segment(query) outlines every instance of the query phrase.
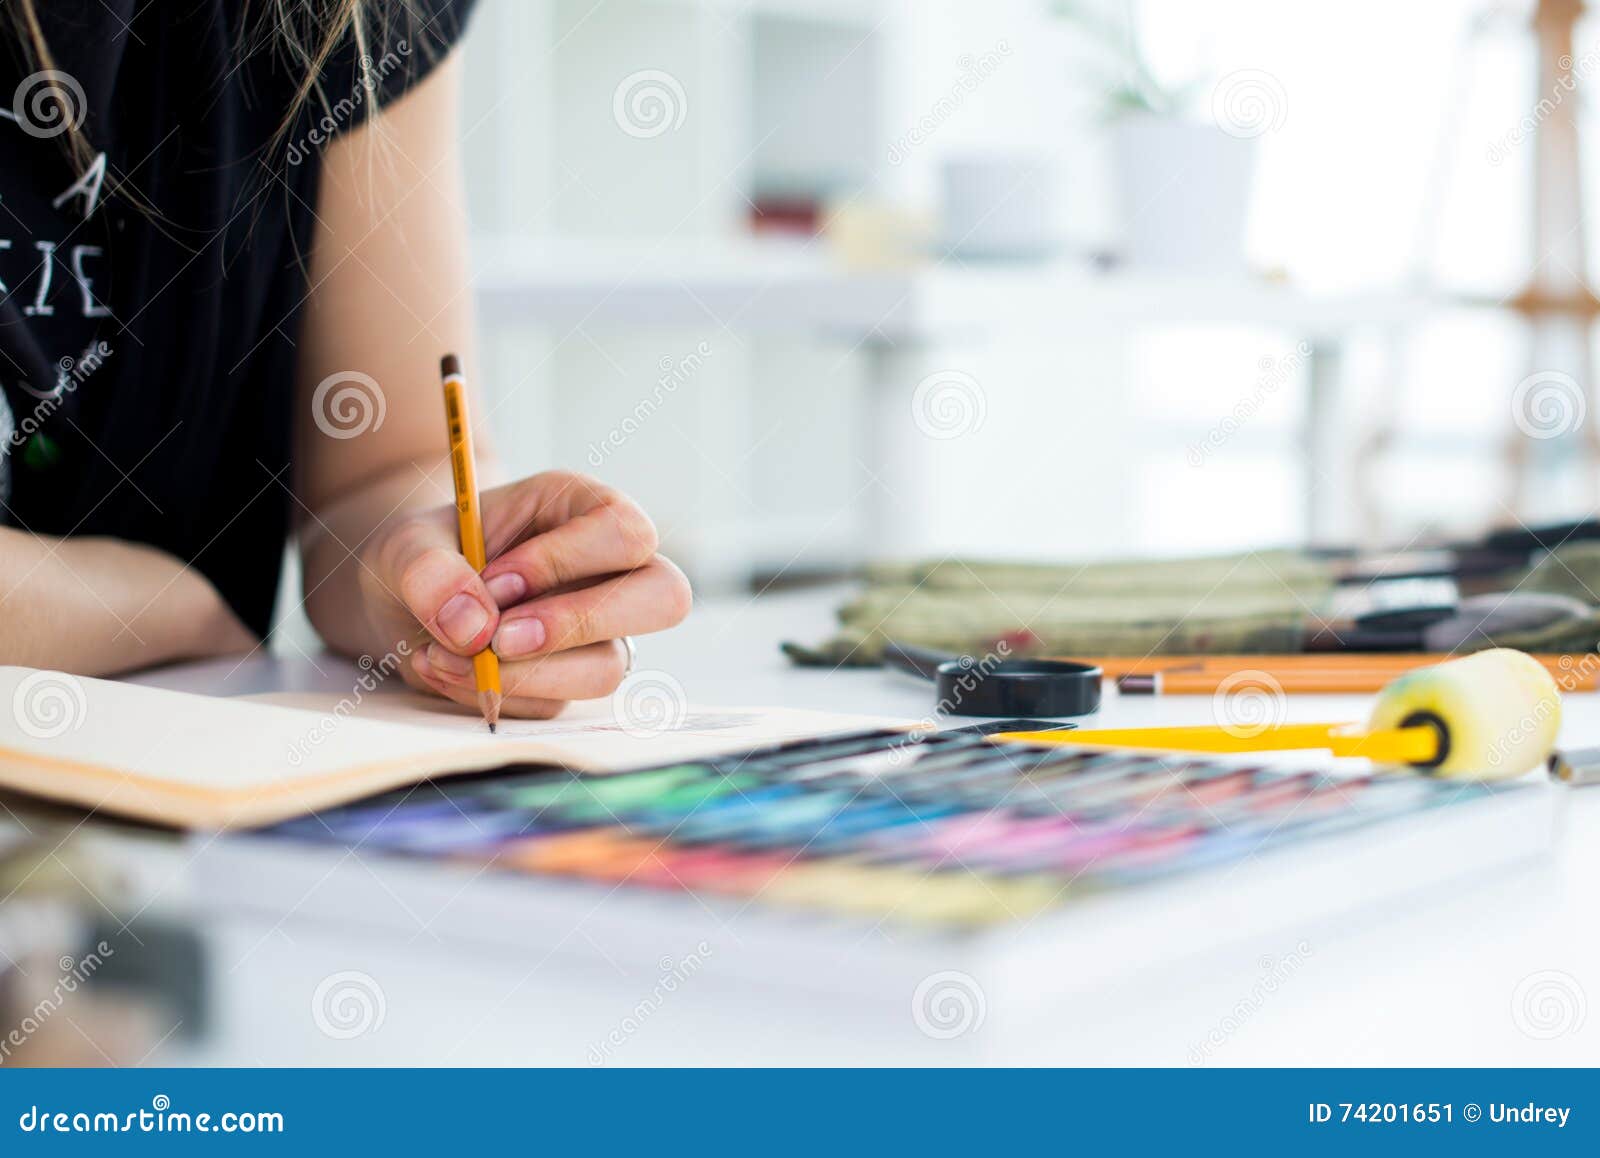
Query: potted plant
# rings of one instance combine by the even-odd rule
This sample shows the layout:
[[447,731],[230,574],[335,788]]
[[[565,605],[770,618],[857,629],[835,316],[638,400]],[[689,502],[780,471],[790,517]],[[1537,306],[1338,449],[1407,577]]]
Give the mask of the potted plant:
[[1085,0],[1055,0],[1054,12],[1080,30],[1092,55],[1093,80],[1106,126],[1122,236],[1118,255],[1134,269],[1239,274],[1244,271],[1244,237],[1256,157],[1256,137],[1281,125],[1286,112],[1281,85],[1268,73],[1249,69],[1222,77],[1209,92],[1196,80],[1178,86],[1161,82],[1148,63],[1129,4],[1114,12]]

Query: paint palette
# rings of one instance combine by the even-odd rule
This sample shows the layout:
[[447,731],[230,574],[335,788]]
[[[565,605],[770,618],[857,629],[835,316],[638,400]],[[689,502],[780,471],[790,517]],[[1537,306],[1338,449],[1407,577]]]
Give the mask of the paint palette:
[[993,743],[976,728],[932,733],[871,732],[804,741],[703,762],[683,763],[600,777],[524,768],[447,780],[373,798],[264,830],[265,837],[467,865],[487,872],[576,879],[629,890],[675,890],[737,902],[738,908],[784,907],[965,929],[1025,920],[1045,911],[1232,866],[1246,860],[1438,810],[1459,811],[1487,798],[1537,791],[1519,786],[1433,780],[1394,772],[1341,777],[1318,771],[1180,756]]

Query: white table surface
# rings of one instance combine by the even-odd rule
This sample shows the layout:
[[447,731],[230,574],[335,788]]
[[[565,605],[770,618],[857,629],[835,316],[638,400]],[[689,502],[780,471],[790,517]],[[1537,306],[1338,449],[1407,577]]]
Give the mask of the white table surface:
[[[1600,996],[1600,792],[1562,791],[1554,856],[1534,867],[1396,910],[1388,907],[1311,932],[1294,975],[1258,1001],[1262,945],[1243,945],[1206,954],[1204,966],[1180,963],[1201,946],[1171,946],[1129,964],[1126,979],[1064,1000],[1047,1015],[1012,1016],[1005,992],[989,992],[987,1021],[957,1042],[930,1038],[913,1025],[909,993],[865,997],[826,975],[805,988],[722,979],[714,965],[671,996],[612,1055],[613,1064],[732,1063],[905,1063],[1195,1064],[1195,1046],[1221,1026],[1223,1041],[1206,1052],[1204,1064],[1592,1065],[1600,1061],[1600,1010],[1587,1010]],[[91,848],[128,872],[140,904],[200,923],[209,950],[214,1033],[199,1043],[172,1041],[151,1059],[152,1064],[587,1064],[594,1044],[632,1012],[657,978],[593,957],[526,954],[443,937],[423,927],[382,933],[335,921],[221,912],[196,903],[196,877],[207,861],[169,836],[94,819],[80,831]],[[640,667],[668,671],[703,705],[793,705],[920,717],[932,704],[928,687],[882,670],[796,670],[776,650],[780,638],[814,640],[827,634],[837,591],[703,604],[677,631],[641,641]],[[247,661],[192,665],[143,675],[141,681],[221,695],[313,687],[348,692],[355,672],[339,659],[260,655]],[[311,1004],[319,983],[343,970],[364,973],[382,985],[382,1025],[352,1040],[333,1039],[317,1027]],[[1564,974],[1565,1032],[1551,1039],[1530,1036],[1512,1004],[1526,978],[1549,971]],[[1210,697],[1119,699],[1108,695],[1099,723],[1210,722]],[[1563,740],[1600,745],[1600,701],[1586,693],[1566,700]],[[1362,697],[1293,697],[1291,719],[1356,719],[1365,711]],[[678,957],[692,947],[662,939],[661,955]],[[837,961],[840,980],[852,970],[848,952]],[[363,865],[382,877],[381,859]]]

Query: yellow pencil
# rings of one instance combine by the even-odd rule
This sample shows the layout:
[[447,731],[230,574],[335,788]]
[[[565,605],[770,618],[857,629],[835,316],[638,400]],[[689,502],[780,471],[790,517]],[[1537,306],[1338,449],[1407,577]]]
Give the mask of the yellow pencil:
[[[481,572],[487,564],[486,549],[480,509],[472,435],[464,381],[458,356],[446,353],[441,363],[453,481],[462,553],[475,571]],[[496,730],[502,699],[498,659],[492,648],[486,648],[473,657],[474,674],[479,706],[491,732]]]

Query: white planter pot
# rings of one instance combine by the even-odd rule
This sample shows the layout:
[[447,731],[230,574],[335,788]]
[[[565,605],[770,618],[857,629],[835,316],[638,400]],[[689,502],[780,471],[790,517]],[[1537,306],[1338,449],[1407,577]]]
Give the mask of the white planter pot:
[[981,156],[948,159],[941,168],[942,249],[961,258],[1000,260],[1024,260],[1048,257],[1061,247],[1056,165],[1047,157]]
[[1122,256],[1134,268],[1191,272],[1241,274],[1245,271],[1244,240],[1256,157],[1255,140],[1231,136],[1213,124],[1152,116],[1133,116],[1116,120],[1110,130],[1115,181],[1123,226]]

